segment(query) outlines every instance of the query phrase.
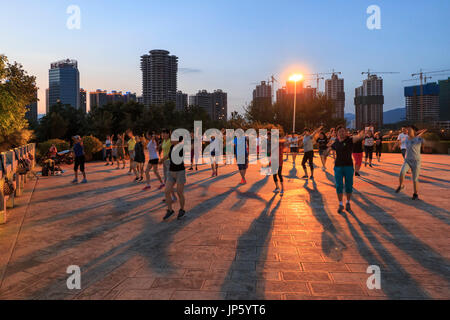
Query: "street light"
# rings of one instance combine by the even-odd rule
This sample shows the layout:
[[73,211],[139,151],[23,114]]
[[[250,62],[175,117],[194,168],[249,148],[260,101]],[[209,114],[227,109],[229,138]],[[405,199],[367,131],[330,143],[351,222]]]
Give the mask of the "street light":
[[295,131],[295,123],[296,105],[296,90],[297,82],[303,79],[303,75],[299,74],[294,74],[288,79],[293,82],[294,82],[294,101],[293,118],[293,134]]

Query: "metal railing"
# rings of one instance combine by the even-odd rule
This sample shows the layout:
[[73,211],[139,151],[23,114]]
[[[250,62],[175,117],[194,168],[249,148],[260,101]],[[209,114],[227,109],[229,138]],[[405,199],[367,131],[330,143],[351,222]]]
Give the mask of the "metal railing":
[[[0,163],[0,224],[3,224],[7,222],[7,208],[14,208],[14,198],[22,195],[25,185],[31,177],[31,174],[36,164],[36,147],[35,143],[32,143],[0,153],[1,160]],[[23,174],[19,174],[17,171],[19,167],[19,160],[29,155],[28,154],[32,155],[30,172]],[[4,185],[6,180],[11,181],[15,186],[15,191],[10,195],[4,195]]]

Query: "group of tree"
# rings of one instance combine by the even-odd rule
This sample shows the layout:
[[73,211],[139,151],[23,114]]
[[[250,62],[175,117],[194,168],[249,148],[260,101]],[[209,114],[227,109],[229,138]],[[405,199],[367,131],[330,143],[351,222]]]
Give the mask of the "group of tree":
[[[314,128],[323,125],[329,128],[334,127],[339,124],[345,124],[345,119],[337,119],[334,117],[335,111],[335,103],[320,92],[317,96],[306,99],[302,99],[296,103],[295,118],[297,132],[301,132],[305,128]],[[272,104],[269,99],[255,99],[245,109],[245,118],[251,123],[269,123],[283,128],[285,132],[291,132],[292,130],[294,107],[293,99],[283,99]]]
[[5,151],[12,147],[21,145],[27,143],[32,136],[32,131],[28,129],[28,123],[25,118],[26,106],[36,101],[36,81],[35,77],[29,75],[23,70],[22,65],[16,62],[10,63],[5,55],[0,55],[0,151]]
[[210,119],[209,115],[204,109],[197,106],[191,106],[184,109],[186,110],[176,110],[175,105],[170,102],[163,105],[147,107],[137,102],[132,101],[127,103],[120,102],[99,107],[94,107],[86,114],[72,106],[59,103],[50,107],[49,113],[43,117],[35,128],[34,127],[38,141],[44,141],[51,139],[58,138],[68,140],[75,135],[92,135],[104,140],[108,135],[115,134],[113,135],[121,134],[130,128],[136,134],[144,134],[152,131],[159,132],[164,128],[170,129],[185,128],[192,131],[195,120],[201,120],[204,128],[221,128],[226,127],[226,121],[214,121]]

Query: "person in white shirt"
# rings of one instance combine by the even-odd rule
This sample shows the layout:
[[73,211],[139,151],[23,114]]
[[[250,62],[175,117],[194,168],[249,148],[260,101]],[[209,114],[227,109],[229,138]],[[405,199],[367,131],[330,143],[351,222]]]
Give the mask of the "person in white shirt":
[[299,139],[295,132],[294,131],[289,139],[288,137],[288,141],[290,144],[290,151],[292,155],[293,159],[293,166],[295,166],[295,161],[298,151],[298,139]]
[[150,183],[150,170],[152,170],[160,182],[160,185],[158,189],[162,189],[165,185],[158,171],[159,156],[158,155],[158,145],[155,132],[152,132],[152,134],[146,133],[146,137],[148,141],[147,148],[149,156],[149,160],[145,171],[146,179],[146,185],[143,190],[147,190],[151,188]]
[[405,143],[406,145],[406,153],[404,161],[399,177],[399,185],[395,193],[399,193],[404,187],[403,181],[408,170],[411,169],[412,173],[413,186],[414,190],[412,200],[418,199],[419,176],[421,167],[421,147],[425,140],[421,136],[427,131],[426,129],[418,131],[415,126],[411,126],[407,128],[408,138]]
[[408,132],[407,128],[403,127],[402,126],[401,132],[398,136],[397,138],[398,144],[399,144],[401,149],[402,157],[405,158],[406,152],[406,141],[408,138]]

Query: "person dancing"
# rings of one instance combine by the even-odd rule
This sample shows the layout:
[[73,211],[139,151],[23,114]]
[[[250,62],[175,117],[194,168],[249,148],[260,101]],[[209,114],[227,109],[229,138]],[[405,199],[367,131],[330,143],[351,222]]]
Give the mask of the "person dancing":
[[351,211],[350,201],[353,190],[353,176],[354,172],[352,156],[353,144],[356,143],[364,138],[364,133],[363,129],[358,135],[349,136],[347,129],[341,125],[336,128],[336,142],[329,141],[329,150],[333,149],[336,153],[334,172],[335,178],[336,190],[339,202],[339,206],[338,213],[342,213],[344,210],[343,200],[344,186],[347,200],[345,210]]
[[147,190],[151,188],[150,183],[150,170],[152,170],[155,175],[160,182],[160,187],[159,185],[158,190],[163,188],[165,185],[158,171],[158,167],[159,159],[157,149],[158,151],[158,145],[157,138],[155,132],[152,132],[150,135],[147,131],[146,136],[148,141],[147,148],[149,155],[149,160],[145,170],[146,180],[146,186],[142,190]]
[[415,126],[410,126],[407,128],[408,138],[405,142],[406,148],[406,153],[404,163],[401,169],[399,177],[399,185],[395,192],[398,193],[405,188],[403,183],[406,174],[409,168],[412,172],[413,187],[414,191],[413,195],[412,200],[418,200],[419,181],[419,177],[421,166],[421,147],[424,142],[422,135],[428,130],[424,129],[419,131]]

